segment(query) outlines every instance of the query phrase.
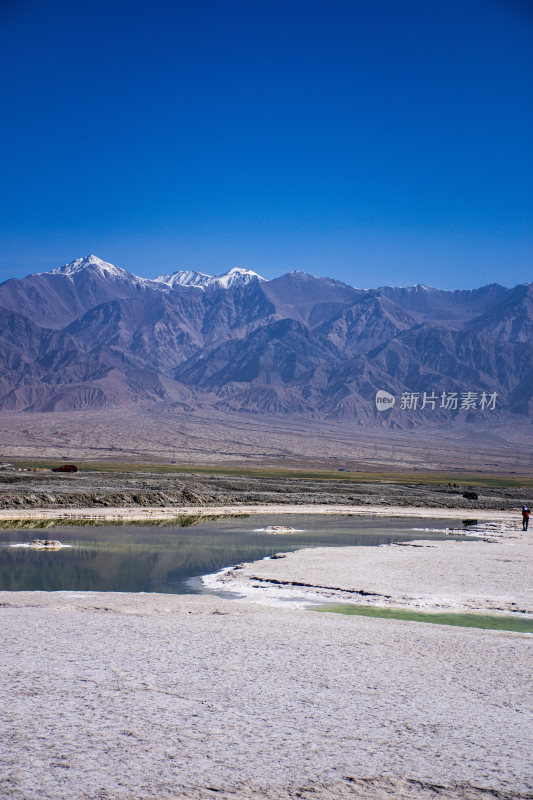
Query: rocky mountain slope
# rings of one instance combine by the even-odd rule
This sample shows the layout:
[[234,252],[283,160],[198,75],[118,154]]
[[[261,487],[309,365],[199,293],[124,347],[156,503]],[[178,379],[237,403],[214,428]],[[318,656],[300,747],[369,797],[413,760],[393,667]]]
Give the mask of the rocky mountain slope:
[[[533,409],[533,283],[507,289],[496,284],[469,291],[448,292],[422,286],[360,290],[334,280],[293,272],[268,282],[250,270],[238,269],[213,277],[190,270],[148,281],[90,255],[55,270],[0,284],[0,409],[38,411],[96,408],[160,401],[183,404],[184,408],[211,407],[256,413],[291,413],[320,418],[356,420],[364,424],[406,428],[458,418],[474,423],[490,420],[530,420]],[[377,405],[375,394],[381,390],[390,398]]]

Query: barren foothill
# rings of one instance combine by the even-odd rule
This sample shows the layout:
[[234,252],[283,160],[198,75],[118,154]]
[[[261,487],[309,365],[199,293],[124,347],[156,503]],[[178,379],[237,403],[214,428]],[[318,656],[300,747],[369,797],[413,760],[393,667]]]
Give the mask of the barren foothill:
[[199,405],[193,414],[178,405],[159,403],[145,407],[137,406],[91,410],[34,413],[2,411],[0,415],[0,445],[3,459],[57,459],[73,463],[84,462],[179,465],[183,467],[196,465],[275,468],[304,468],[308,470],[345,470],[371,471],[389,470],[470,472],[482,475],[533,475],[533,425],[525,417],[518,423],[503,425],[487,418],[484,424],[473,426],[465,423],[402,431],[384,427],[367,427],[358,423],[318,420],[287,415],[228,413]]

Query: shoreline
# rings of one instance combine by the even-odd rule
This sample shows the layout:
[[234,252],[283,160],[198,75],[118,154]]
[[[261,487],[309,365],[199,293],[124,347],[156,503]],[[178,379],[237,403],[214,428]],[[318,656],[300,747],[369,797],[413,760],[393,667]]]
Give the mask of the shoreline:
[[424,611],[515,615],[524,618],[533,618],[533,590],[530,585],[530,564],[533,553],[533,538],[530,533],[523,533],[518,526],[506,525],[500,520],[485,524],[481,523],[460,539],[438,540],[420,540],[378,546],[332,547],[316,547],[268,556],[258,561],[236,565],[202,577],[203,585],[211,592],[228,592],[236,601],[301,609],[313,604],[337,603],[368,607]]
[[492,509],[478,509],[402,506],[330,504],[240,504],[238,505],[204,506],[141,507],[137,508],[127,507],[106,508],[96,509],[92,507],[82,508],[26,509],[0,509],[0,521],[63,520],[103,521],[122,520],[136,522],[155,520],[169,520],[182,516],[205,516],[309,514],[324,515],[431,518],[442,519],[459,519],[474,518],[479,520],[511,522],[518,520],[518,511],[500,511]]

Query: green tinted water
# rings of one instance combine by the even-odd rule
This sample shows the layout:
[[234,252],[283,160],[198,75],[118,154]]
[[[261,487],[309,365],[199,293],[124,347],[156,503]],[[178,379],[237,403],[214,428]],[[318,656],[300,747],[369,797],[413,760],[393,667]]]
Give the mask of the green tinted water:
[[310,608],[314,611],[379,618],[414,621],[435,624],[519,632],[524,633],[533,633],[533,620],[522,617],[507,615],[486,615],[474,613],[424,612],[398,608],[383,608],[359,606],[348,604],[333,604]]

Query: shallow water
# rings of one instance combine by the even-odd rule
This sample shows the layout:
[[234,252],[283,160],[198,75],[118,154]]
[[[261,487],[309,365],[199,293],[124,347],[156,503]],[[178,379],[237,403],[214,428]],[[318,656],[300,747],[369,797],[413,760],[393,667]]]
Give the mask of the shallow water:
[[[111,526],[63,526],[52,535],[69,547],[53,552],[12,546],[43,537],[42,533],[16,529],[0,530],[0,590],[19,591],[45,590],[187,593],[202,591],[200,585],[190,579],[211,573],[240,562],[257,560],[278,552],[292,551],[313,546],[341,546],[378,545],[415,539],[446,538],[446,533],[436,533],[435,529],[457,526],[457,520],[393,519],[313,515],[254,515],[244,518],[200,519],[192,528],[189,520],[185,526],[154,527],[141,525]],[[299,533],[272,535],[257,530],[271,525],[286,525],[299,529]]]
[[496,630],[503,630],[524,633],[533,633],[533,619],[501,614],[490,615],[478,613],[456,612],[422,612],[415,610],[399,608],[368,607],[351,604],[327,604],[321,606],[311,607],[312,611],[332,613],[421,622],[435,624]]

